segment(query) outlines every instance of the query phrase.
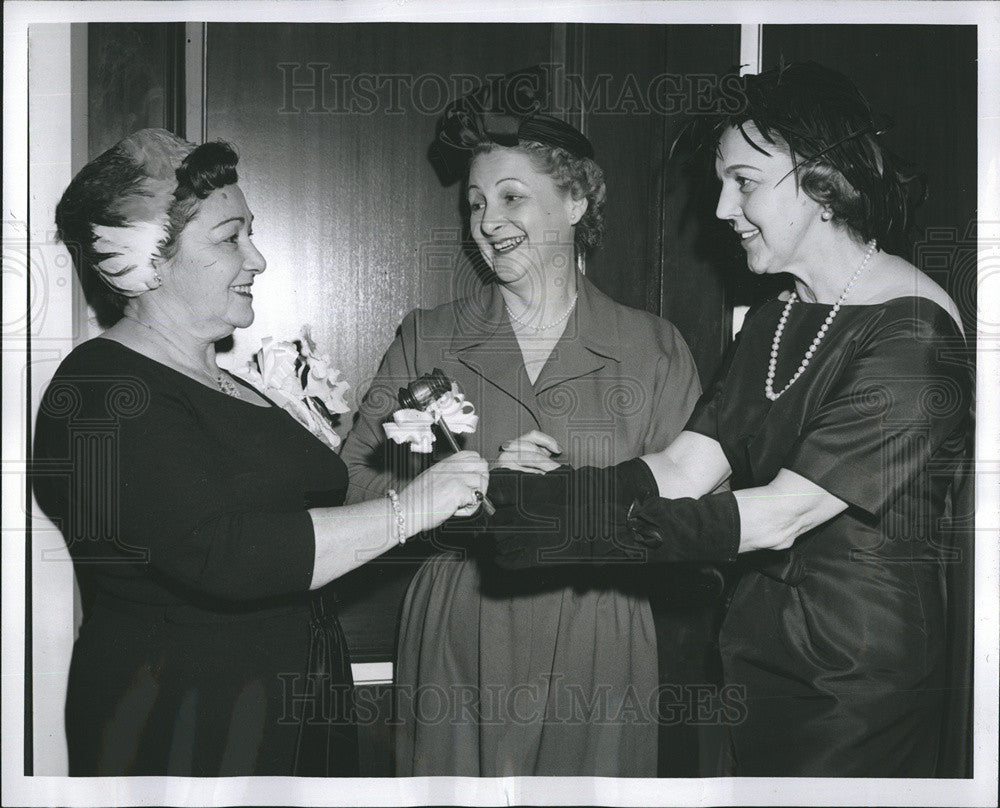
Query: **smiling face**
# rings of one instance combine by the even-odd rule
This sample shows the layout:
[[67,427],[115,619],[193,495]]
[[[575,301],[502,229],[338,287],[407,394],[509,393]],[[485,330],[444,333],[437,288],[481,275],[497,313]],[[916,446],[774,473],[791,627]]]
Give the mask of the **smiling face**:
[[574,226],[586,210],[587,199],[574,200],[570,194],[561,190],[547,173],[537,170],[527,154],[511,148],[496,148],[475,157],[470,167],[468,194],[471,233],[484,259],[502,282],[510,284],[526,278],[530,280],[535,273],[569,273],[574,271]]
[[241,189],[236,184],[213,190],[201,203],[198,211],[178,237],[176,253],[163,266],[163,284],[158,291],[176,299],[191,319],[192,327],[216,339],[229,334],[235,329],[249,326],[254,318],[251,287],[256,276],[265,270],[266,262],[251,240],[253,218]]
[[719,141],[715,167],[722,184],[716,215],[721,219],[729,221],[739,236],[746,252],[749,269],[756,274],[790,272],[809,259],[811,240],[824,223],[821,219],[822,206],[797,187],[790,155],[779,147],[765,141],[753,125],[748,123],[743,128],[749,138],[768,154],[754,149],[738,128],[727,128]]

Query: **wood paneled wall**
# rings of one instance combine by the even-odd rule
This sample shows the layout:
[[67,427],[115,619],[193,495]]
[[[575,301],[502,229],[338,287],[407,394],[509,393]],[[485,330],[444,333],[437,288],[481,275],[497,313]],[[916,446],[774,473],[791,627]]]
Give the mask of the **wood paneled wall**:
[[212,25],[207,30],[207,137],[231,139],[241,155],[240,175],[256,218],[257,243],[270,263],[257,285],[257,323],[237,336],[234,351],[242,360],[263,335],[283,335],[309,321],[319,342],[334,358],[360,396],[403,315],[414,306],[432,306],[459,296],[473,279],[462,256],[458,187],[442,187],[426,155],[434,136],[436,122],[456,82],[550,59],[550,26],[364,25]]
[[179,110],[183,109],[183,23],[91,23],[88,27],[88,144],[89,160],[94,158],[129,134],[139,129],[153,127],[182,132],[178,128],[181,124]]
[[728,340],[729,329],[723,278],[744,261],[741,250],[720,251],[720,245],[735,246],[726,226],[714,219],[716,184],[708,172],[692,176],[667,159],[678,129],[693,116],[711,113],[721,77],[739,62],[739,26],[677,26],[581,25],[583,42],[581,72],[592,89],[606,79],[609,108],[593,104],[584,110],[584,123],[608,176],[608,230],[604,249],[588,262],[588,273],[603,290],[623,303],[662,315],[678,327],[692,351],[704,385],[713,376]]

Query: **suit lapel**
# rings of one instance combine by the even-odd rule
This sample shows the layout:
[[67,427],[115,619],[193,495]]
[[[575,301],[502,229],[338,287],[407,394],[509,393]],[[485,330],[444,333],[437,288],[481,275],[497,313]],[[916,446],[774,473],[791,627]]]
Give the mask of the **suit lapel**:
[[503,310],[503,300],[497,285],[491,284],[481,298],[462,301],[456,309],[456,323],[451,344],[452,356],[527,410],[539,426],[537,396],[542,392],[569,381],[599,372],[609,364],[619,362],[621,351],[616,305],[581,275],[578,280],[578,300],[566,328],[533,386],[527,378],[520,348]]
[[532,387],[524,370],[523,359],[517,340],[503,312],[503,299],[496,285],[492,283],[481,298],[463,301],[456,308],[456,322],[451,344],[451,351],[454,358],[510,399],[526,409],[538,425],[538,420]]
[[550,357],[543,367],[534,385],[536,395],[560,384],[598,372],[611,362],[616,363],[620,360],[619,338],[612,337],[617,327],[617,314],[614,304],[594,287],[583,275],[578,277],[578,297],[576,307]]

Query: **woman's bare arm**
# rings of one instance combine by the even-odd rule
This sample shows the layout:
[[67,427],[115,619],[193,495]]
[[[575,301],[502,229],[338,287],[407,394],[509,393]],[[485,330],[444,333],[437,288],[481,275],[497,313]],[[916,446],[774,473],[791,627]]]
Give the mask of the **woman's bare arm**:
[[669,499],[688,497],[697,498],[713,491],[731,475],[731,468],[719,443],[713,439],[695,432],[684,431],[662,452],[641,458],[650,468],[656,480],[660,496]]
[[741,527],[740,553],[762,549],[781,550],[791,547],[796,538],[841,513],[848,506],[845,502],[799,474],[783,468],[769,485],[734,492],[739,510]]

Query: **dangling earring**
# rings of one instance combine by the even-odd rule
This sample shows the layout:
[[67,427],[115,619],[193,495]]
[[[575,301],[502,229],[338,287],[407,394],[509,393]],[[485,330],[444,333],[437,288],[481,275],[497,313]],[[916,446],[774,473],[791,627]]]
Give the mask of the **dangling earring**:
[[158,288],[163,283],[162,277],[158,273],[154,273],[151,279],[152,283],[151,288]]
[[824,208],[821,214],[821,220],[827,222],[831,220],[833,213],[830,208]]

